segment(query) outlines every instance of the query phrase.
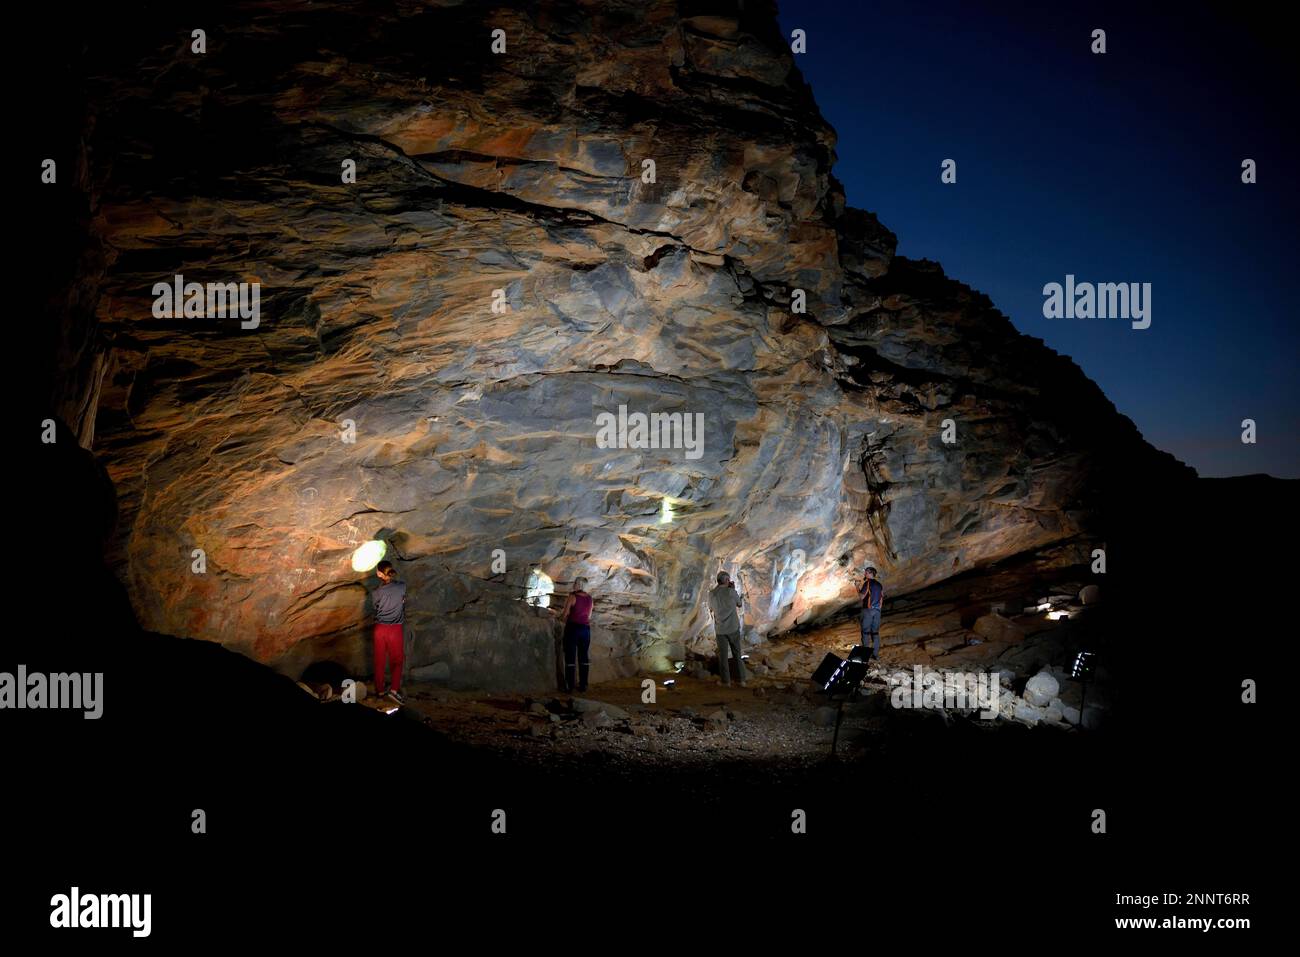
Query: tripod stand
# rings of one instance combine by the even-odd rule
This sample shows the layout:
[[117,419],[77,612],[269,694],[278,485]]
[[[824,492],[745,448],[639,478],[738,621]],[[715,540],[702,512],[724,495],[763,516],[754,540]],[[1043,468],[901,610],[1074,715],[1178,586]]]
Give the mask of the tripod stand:
[[857,647],[850,651],[849,660],[842,660],[830,653],[814,675],[812,679],[821,685],[829,700],[837,701],[837,710],[830,758],[836,759],[838,737],[842,721],[844,704],[855,696],[866,676],[869,662],[867,648]]

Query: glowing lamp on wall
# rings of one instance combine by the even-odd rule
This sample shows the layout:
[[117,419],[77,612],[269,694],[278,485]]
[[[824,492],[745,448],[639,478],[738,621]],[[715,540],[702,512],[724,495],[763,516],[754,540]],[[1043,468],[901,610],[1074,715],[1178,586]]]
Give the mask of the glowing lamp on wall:
[[357,572],[366,572],[374,569],[385,556],[387,547],[385,542],[380,540],[371,540],[364,543],[355,550],[351,559],[352,569]]
[[671,523],[673,519],[673,507],[670,501],[666,497],[662,501],[661,512],[659,522],[663,524]]
[[554,591],[554,584],[552,579],[545,573],[538,568],[533,568],[530,572],[525,591],[525,600],[527,604],[543,608],[548,608]]

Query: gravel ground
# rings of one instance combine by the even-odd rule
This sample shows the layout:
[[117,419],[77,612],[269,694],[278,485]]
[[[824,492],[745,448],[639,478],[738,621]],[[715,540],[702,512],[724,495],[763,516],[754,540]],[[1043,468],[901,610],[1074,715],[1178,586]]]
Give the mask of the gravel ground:
[[[477,695],[416,684],[405,689],[408,709],[451,740],[479,748],[510,751],[514,760],[545,762],[600,754],[602,763],[689,765],[762,759],[787,764],[817,763],[829,755],[834,727],[817,723],[817,709],[827,705],[824,695],[814,694],[806,682],[752,677],[747,689],[722,687],[716,680],[677,676],[673,689],[658,688],[655,703],[641,703],[641,678],[627,678],[592,686],[576,705],[574,696]],[[883,684],[868,690],[868,700],[847,706],[840,734],[840,750],[845,756],[871,747],[873,733],[881,732],[894,716],[880,713],[884,706]],[[607,719],[597,718],[600,703],[610,706]]]
[[[856,623],[848,621],[755,648],[747,688],[721,685],[717,676],[686,668],[684,673],[655,675],[656,701],[643,703],[642,675],[593,684],[584,696],[496,694],[449,690],[433,683],[408,683],[404,716],[419,719],[451,741],[529,765],[590,764],[648,768],[672,766],[698,768],[726,762],[758,762],[794,768],[823,762],[831,751],[834,715],[826,698],[807,679],[828,651],[845,657],[857,639]],[[914,664],[955,668],[989,665],[991,648],[968,648],[938,660],[918,645],[882,649],[882,668],[864,683],[860,698],[845,706],[838,747],[839,756],[850,760],[887,751],[917,731],[940,730],[956,722],[985,734],[1007,727],[1007,722],[985,723],[931,711],[891,709],[885,674],[910,670]],[[391,703],[369,699],[366,704],[391,708]]]

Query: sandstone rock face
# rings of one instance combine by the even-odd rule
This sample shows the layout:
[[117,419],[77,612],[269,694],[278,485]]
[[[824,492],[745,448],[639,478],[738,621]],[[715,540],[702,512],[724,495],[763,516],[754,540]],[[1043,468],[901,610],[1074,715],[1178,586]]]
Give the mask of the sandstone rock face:
[[[895,258],[895,237],[869,213],[849,208],[832,173],[835,139],[797,70],[770,3],[714,4],[712,16],[689,16],[668,0],[472,5],[270,3],[233,5],[200,57],[187,52],[192,23],[151,21],[127,42],[96,53],[88,93],[88,176],[101,267],[81,277],[80,301],[95,303],[97,353],[75,342],[78,365],[98,370],[89,416],[74,423],[115,479],[122,511],[113,558],[146,628],[220,642],[291,673],[320,658],[368,671],[367,580],[349,565],[358,544],[382,537],[410,588],[408,666],[446,665],[449,683],[506,689],[554,687],[556,627],[546,611],[521,602],[531,566],[542,568],[562,593],[581,575],[595,597],[592,679],[662,667],[712,643],[705,596],[719,567],[737,577],[747,635],[760,637],[833,613],[854,601],[853,577],[870,561],[895,596],[1022,551],[1095,539],[1098,493],[1133,466],[1176,474],[1182,467],[1154,452],[1073,363],[1016,331],[984,296],[944,276],[938,265]],[[260,319],[156,317],[154,287],[181,274],[188,283],[260,282]],[[601,447],[600,416],[621,410],[702,421],[702,433],[676,433],[677,447]],[[506,53],[490,52],[492,29],[506,31]]]

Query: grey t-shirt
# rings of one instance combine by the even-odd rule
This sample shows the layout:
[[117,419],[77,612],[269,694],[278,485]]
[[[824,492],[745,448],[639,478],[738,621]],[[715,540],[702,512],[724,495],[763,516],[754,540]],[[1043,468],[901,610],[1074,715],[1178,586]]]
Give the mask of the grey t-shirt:
[[710,604],[714,619],[716,633],[720,635],[739,633],[740,625],[737,609],[739,605],[739,598],[737,592],[731,587],[718,586],[711,590],[709,597]]
[[399,624],[404,623],[404,605],[406,586],[404,582],[395,580],[379,587],[372,592],[376,622],[380,624]]

